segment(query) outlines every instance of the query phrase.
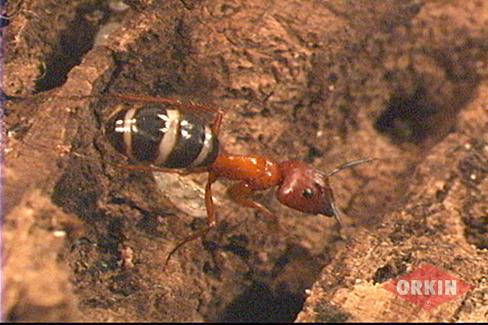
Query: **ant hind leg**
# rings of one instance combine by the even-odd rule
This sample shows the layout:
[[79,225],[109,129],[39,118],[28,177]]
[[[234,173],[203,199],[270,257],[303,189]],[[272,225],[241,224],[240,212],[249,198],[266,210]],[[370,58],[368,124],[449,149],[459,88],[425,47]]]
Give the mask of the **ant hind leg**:
[[199,113],[209,113],[222,114],[222,111],[216,108],[210,107],[203,105],[197,104],[192,102],[188,102],[177,99],[151,96],[141,95],[125,94],[111,93],[104,96],[107,97],[123,101],[130,101],[143,103],[166,104],[172,105],[182,110],[183,111]]
[[187,243],[199,238],[203,238],[212,228],[216,227],[217,223],[211,188],[211,185],[216,181],[217,177],[214,173],[209,173],[209,175],[205,190],[205,201],[207,212],[207,227],[206,227],[187,237],[182,241],[175,246],[170,252],[167,257],[163,268],[165,268],[171,258],[176,251],[180,248]]
[[193,174],[207,172],[207,168],[196,168],[184,170],[178,169],[174,169],[158,167],[153,166],[137,165],[131,165],[115,164],[116,167],[132,171],[155,172],[160,172],[177,174],[181,176],[186,176],[190,174]]

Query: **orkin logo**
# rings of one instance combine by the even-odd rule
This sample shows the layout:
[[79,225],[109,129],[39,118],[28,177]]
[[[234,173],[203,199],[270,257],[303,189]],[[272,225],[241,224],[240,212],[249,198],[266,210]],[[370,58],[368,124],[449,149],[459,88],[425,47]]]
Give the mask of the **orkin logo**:
[[404,299],[413,303],[427,310],[433,309],[443,303],[461,296],[473,288],[460,279],[445,272],[430,264],[424,264],[419,268],[411,273],[385,283],[383,287]]

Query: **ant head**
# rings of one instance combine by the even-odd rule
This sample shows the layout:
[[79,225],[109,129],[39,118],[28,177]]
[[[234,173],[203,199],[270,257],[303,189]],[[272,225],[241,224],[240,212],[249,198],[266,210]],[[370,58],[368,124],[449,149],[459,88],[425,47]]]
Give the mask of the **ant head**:
[[340,213],[335,204],[332,190],[329,184],[328,176],[319,170],[301,161],[286,161],[281,164],[282,176],[283,174],[282,182],[277,191],[277,199],[283,204],[289,207],[306,213],[315,214],[320,214],[338,219]]

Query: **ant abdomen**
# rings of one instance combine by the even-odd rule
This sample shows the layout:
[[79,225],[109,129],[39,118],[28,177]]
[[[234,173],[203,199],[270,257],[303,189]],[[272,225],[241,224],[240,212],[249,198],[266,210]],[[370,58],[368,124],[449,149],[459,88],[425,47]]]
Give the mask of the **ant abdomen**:
[[206,167],[213,163],[219,154],[219,142],[216,135],[212,131],[211,127],[198,116],[190,112],[184,112],[167,105],[147,105],[139,107],[119,107],[116,112],[106,125],[105,133],[111,144],[121,153],[135,161],[164,168],[187,168]]

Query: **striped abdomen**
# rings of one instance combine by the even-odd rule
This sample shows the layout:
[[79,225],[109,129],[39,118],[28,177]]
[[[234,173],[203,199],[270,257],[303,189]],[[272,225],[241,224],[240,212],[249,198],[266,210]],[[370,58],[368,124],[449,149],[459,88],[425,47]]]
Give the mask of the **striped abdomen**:
[[145,106],[137,108],[123,108],[107,123],[106,134],[113,146],[119,151],[133,160],[166,168],[190,168],[207,166],[214,162],[217,157],[219,149],[218,139],[212,132],[210,127],[194,114],[160,106]]

